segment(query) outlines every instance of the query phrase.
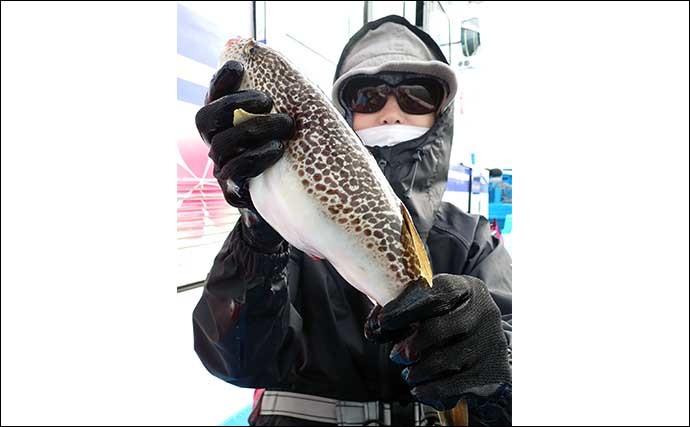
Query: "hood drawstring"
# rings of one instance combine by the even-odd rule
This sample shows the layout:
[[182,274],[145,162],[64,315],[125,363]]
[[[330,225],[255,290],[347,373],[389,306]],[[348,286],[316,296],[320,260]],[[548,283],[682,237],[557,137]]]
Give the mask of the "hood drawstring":
[[413,156],[414,162],[413,171],[410,185],[404,194],[405,197],[409,197],[409,195],[413,188],[415,183],[416,175],[418,166],[422,159],[424,153],[421,148],[417,148]]
[[381,170],[384,174],[385,176],[385,169],[387,165],[387,161],[383,159],[379,159],[381,160],[378,160],[378,164]]

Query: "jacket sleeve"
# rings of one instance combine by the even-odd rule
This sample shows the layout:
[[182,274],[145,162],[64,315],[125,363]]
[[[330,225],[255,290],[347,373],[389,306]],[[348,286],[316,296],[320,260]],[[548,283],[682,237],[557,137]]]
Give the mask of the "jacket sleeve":
[[193,313],[194,344],[197,355],[211,374],[237,386],[257,388],[274,387],[286,382],[288,376],[301,352],[302,344],[302,319],[290,302],[288,280],[298,280],[299,270],[289,256],[288,245],[285,241],[277,253],[263,253],[251,246],[243,236],[244,229],[240,219],[225,242],[214,262],[206,281],[202,296]]

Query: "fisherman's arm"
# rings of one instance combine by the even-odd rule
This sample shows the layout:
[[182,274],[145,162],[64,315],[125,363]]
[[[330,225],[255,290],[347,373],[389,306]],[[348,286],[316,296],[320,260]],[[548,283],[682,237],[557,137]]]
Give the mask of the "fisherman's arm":
[[[272,100],[263,92],[250,90],[238,91],[245,71],[240,63],[228,61],[214,76],[209,87],[205,104],[196,115],[196,125],[204,142],[210,147],[209,156],[214,162],[213,172],[228,203],[239,209],[241,218],[221,249],[208,276],[202,297],[193,313],[195,348],[202,362],[213,375],[239,386],[248,387],[267,387],[284,381],[300,347],[301,319],[290,303],[287,284],[289,272],[297,275],[299,268],[289,268],[288,244],[258,213],[254,208],[248,188],[249,179],[258,175],[278,161],[286,149],[285,141],[294,131],[294,121],[286,114],[271,114]],[[234,124],[234,113],[239,110],[262,115]]]
[[[501,325],[506,342],[509,361],[512,367],[512,260],[502,241],[492,235],[489,223],[485,218],[479,217],[476,226],[466,265],[466,270],[462,273],[481,279],[488,290],[493,301],[499,309],[501,317]],[[510,425],[512,418],[512,384],[504,384],[494,390],[490,388],[481,395],[476,395],[467,399],[471,425]]]

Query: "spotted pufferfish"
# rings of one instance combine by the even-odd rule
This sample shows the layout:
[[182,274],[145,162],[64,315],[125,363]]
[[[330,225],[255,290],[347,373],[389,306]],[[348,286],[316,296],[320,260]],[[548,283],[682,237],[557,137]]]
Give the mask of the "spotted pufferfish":
[[[242,63],[245,71],[240,89],[253,89],[265,92],[274,102],[273,112],[289,114],[295,121],[295,133],[287,143],[286,151],[278,162],[248,182],[253,204],[259,214],[289,243],[313,258],[328,260],[345,280],[381,306],[396,298],[411,282],[423,286],[432,286],[432,272],[425,248],[404,205],[398,198],[374,159],[342,116],[318,87],[310,81],[279,52],[251,39],[232,39],[226,45],[219,60],[220,66],[230,59]],[[234,124],[255,116],[238,109],[234,116]]]

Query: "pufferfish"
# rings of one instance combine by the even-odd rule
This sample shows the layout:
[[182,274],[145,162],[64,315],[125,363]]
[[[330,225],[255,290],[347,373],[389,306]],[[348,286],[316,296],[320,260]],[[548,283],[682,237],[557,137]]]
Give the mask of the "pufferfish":
[[[345,120],[319,88],[309,80],[280,53],[251,39],[232,39],[226,45],[220,59],[221,65],[230,59],[242,63],[245,71],[240,89],[253,89],[265,92],[272,98],[275,112],[289,114],[295,121],[295,133],[287,143],[287,150],[278,162],[248,182],[251,198],[257,212],[289,243],[313,258],[328,260],[345,280],[381,306],[395,298],[411,283],[429,287],[432,282],[432,271],[424,246],[404,205],[398,198],[374,159]],[[234,117],[235,124],[254,116],[238,109]]]

